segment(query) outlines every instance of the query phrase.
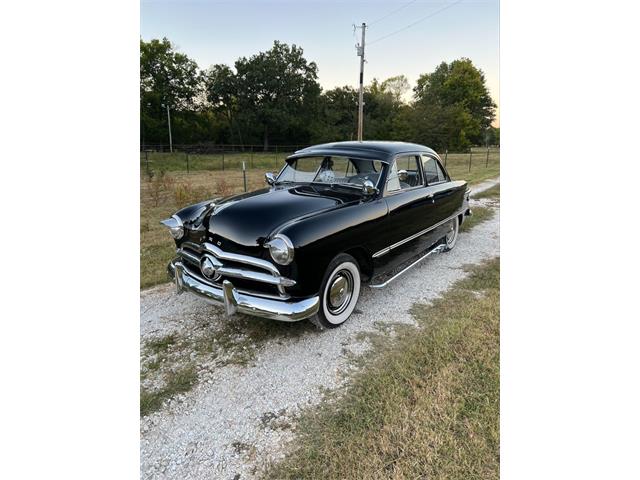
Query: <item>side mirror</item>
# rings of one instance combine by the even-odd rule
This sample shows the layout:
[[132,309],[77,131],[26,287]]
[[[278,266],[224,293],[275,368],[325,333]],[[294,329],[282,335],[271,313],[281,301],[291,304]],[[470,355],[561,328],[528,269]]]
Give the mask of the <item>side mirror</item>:
[[377,193],[378,193],[378,189],[375,186],[371,180],[365,180],[363,184],[362,191],[364,195],[369,196],[373,195]]
[[265,173],[265,180],[268,185],[274,185],[276,180],[275,176],[272,172],[269,172]]
[[398,179],[403,182],[407,182],[406,181],[408,178],[408,174],[406,170],[399,170],[398,173]]

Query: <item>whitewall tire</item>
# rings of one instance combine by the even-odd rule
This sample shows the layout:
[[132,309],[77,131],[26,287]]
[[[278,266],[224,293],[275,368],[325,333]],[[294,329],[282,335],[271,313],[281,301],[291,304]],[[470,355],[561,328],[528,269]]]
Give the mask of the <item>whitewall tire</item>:
[[354,310],[360,294],[361,280],[359,267],[357,261],[351,256],[347,254],[339,254],[330,263],[324,276],[320,291],[320,307],[318,313],[309,320],[321,328],[335,328],[344,323],[350,316]]

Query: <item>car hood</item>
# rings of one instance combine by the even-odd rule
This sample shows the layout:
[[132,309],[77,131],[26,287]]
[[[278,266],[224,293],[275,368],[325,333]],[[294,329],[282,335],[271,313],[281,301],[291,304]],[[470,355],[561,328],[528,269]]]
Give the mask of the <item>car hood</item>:
[[345,192],[335,189],[318,187],[307,185],[301,186],[293,186],[268,188],[227,198],[216,203],[215,207],[209,213],[205,224],[212,235],[221,237],[246,247],[260,246],[270,234],[279,227],[286,223],[311,214],[336,208],[349,202],[359,200],[360,196],[352,192]]

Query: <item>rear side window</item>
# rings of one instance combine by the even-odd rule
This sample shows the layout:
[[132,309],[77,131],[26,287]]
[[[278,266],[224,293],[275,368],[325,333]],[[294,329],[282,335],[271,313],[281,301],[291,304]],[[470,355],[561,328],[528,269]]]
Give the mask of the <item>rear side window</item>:
[[448,180],[444,172],[438,162],[433,158],[422,155],[423,163],[423,167],[426,179],[428,185],[441,182]]

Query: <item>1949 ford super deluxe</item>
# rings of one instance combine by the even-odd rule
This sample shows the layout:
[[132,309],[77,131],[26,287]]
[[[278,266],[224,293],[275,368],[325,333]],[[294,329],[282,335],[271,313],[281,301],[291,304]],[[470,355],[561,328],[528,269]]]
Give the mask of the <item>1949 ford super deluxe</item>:
[[212,302],[225,305],[228,315],[238,312],[284,321],[309,319],[320,327],[331,328],[343,324],[355,309],[362,282],[374,288],[382,287],[433,252],[450,250],[455,246],[458,230],[469,210],[467,182],[451,180],[436,153],[428,147],[411,143],[366,141],[323,144],[299,150],[289,157],[278,175],[266,174],[268,188],[225,198],[206,201],[184,208],[162,223],[169,228],[177,247],[177,257],[170,262],[168,271],[180,292],[187,291]]

